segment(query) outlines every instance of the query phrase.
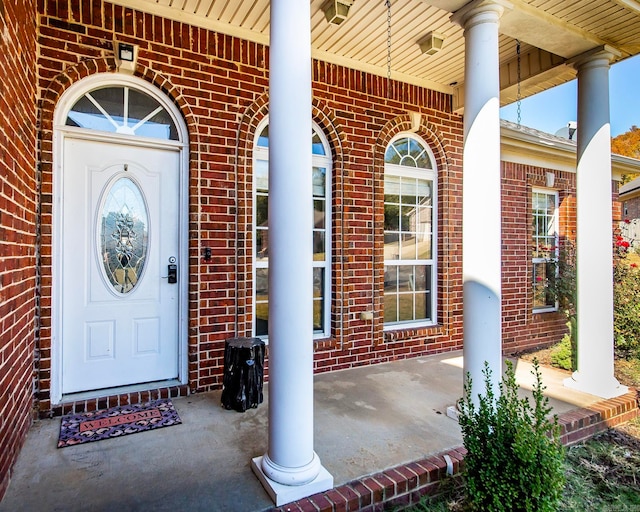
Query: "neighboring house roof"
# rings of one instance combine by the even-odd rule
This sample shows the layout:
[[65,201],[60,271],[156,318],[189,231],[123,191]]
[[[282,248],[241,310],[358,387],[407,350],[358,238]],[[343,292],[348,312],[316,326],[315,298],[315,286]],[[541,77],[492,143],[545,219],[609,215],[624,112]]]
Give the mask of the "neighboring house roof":
[[551,134],[532,128],[509,121],[501,119],[500,123],[502,127],[513,131],[522,133],[524,135],[537,138],[541,141],[545,141],[552,143],[565,144],[569,146],[576,147],[576,139],[570,139],[556,135]]
[[[536,166],[555,170],[571,172],[576,172],[577,142],[560,136],[548,133],[501,119],[501,160],[510,162]],[[612,166],[612,176],[614,180],[620,181],[623,174],[640,174],[640,160],[615,154],[611,154]],[[640,190],[640,180],[636,185]],[[625,186],[638,181],[634,180]]]
[[621,186],[619,190],[619,196],[620,200],[627,200],[640,194],[640,177],[639,177]]

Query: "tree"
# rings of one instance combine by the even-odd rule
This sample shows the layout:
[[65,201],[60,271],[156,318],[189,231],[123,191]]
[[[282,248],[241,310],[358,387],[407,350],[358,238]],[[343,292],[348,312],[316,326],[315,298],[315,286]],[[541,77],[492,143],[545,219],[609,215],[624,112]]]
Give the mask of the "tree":
[[612,154],[613,153],[638,159],[640,159],[640,127],[633,125],[630,130],[613,138],[611,145]]

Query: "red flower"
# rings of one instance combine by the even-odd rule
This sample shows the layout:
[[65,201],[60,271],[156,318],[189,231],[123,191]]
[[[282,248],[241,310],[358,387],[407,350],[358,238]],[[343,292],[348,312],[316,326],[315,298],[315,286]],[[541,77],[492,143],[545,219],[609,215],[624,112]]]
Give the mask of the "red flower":
[[628,219],[624,219],[624,221],[626,224],[630,224],[631,221]]
[[544,279],[540,276],[537,276],[536,278],[536,282],[537,280],[538,282],[543,280]]
[[635,263],[631,263],[630,266],[632,268],[636,268],[639,266]]

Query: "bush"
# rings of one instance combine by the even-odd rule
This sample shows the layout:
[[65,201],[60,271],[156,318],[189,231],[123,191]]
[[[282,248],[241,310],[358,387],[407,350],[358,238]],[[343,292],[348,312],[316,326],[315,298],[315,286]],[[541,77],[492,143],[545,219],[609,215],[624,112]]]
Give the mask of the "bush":
[[553,361],[559,367],[570,370],[577,370],[577,312],[576,308],[577,298],[576,247],[571,241],[565,241],[557,263],[557,276],[550,284],[550,291],[555,294],[559,308],[565,315],[567,319],[568,334],[563,337],[558,346],[557,362]]
[[505,376],[500,385],[500,395],[496,400],[491,383],[491,371],[486,363],[483,373],[485,377],[485,395],[478,394],[478,406],[474,403],[470,378],[465,386],[465,394],[460,403],[460,423],[463,435],[464,445],[468,452],[465,458],[464,474],[466,481],[467,500],[472,510],[497,512],[502,511],[555,511],[564,486],[564,474],[563,469],[564,449],[560,443],[557,416],[549,417],[551,410],[544,394],[538,362],[534,361],[535,386],[533,390],[534,406],[532,410],[528,398],[520,399],[513,366],[508,360]]
[[573,352],[570,334],[565,334],[560,342],[555,346],[553,348],[550,355],[551,361],[554,366],[567,370],[572,370],[576,367],[573,364]]
[[[613,271],[614,291],[614,345],[616,358],[629,360],[640,357],[640,268],[634,263],[629,263],[628,259],[630,243],[617,235],[614,244],[614,267]],[[577,319],[576,304],[577,300],[576,291],[576,253],[574,244],[566,242],[558,262],[558,276],[550,285],[551,291],[556,294],[560,309],[564,311],[568,321],[571,356],[571,366],[566,366],[566,335],[558,346],[559,351],[557,355],[558,361],[553,363],[563,368],[577,370]]]
[[624,260],[618,260],[614,268],[614,333],[616,356],[625,359],[640,357],[640,271],[634,266],[630,265]]

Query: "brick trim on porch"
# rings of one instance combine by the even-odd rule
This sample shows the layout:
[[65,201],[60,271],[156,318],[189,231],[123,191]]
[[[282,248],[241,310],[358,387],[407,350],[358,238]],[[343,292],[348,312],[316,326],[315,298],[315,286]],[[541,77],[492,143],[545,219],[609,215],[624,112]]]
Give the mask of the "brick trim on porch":
[[[440,481],[447,475],[447,462],[444,456],[449,456],[453,465],[453,475],[459,475],[466,452],[465,447],[459,447],[428,457],[394,467],[372,475],[363,477],[325,492],[321,493],[278,507],[271,508],[268,512],[347,512],[351,511],[372,512],[379,512],[395,507],[401,508],[413,504],[417,504],[424,495],[434,495],[438,493]],[[640,416],[640,392],[633,389],[619,397],[598,402],[589,407],[574,410],[559,416],[562,443],[567,446],[587,440],[598,433],[629,421]]]

